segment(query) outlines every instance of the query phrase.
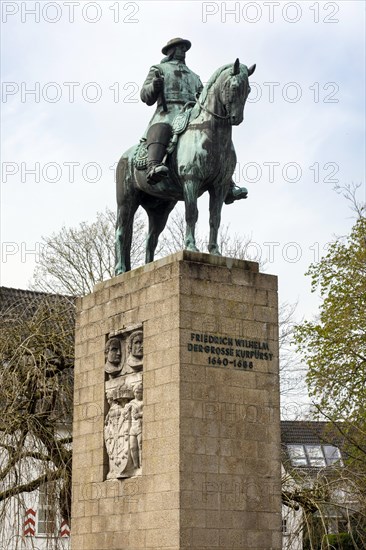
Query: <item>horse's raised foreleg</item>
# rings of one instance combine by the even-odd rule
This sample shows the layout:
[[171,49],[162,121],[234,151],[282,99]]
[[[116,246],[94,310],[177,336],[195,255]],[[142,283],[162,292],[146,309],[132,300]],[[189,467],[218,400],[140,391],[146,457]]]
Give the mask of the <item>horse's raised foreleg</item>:
[[185,247],[187,250],[194,251],[198,252],[199,250],[196,246],[195,236],[195,232],[196,224],[198,219],[197,196],[197,185],[192,182],[194,181],[189,181],[184,184],[185,215],[186,223],[186,228]]
[[224,198],[222,193],[218,192],[210,192],[210,204],[209,202],[210,217],[209,221],[210,227],[210,231],[208,249],[210,254],[221,256],[218,244],[218,235],[221,219],[221,212]]
[[176,204],[177,201],[163,201],[157,202],[154,206],[142,204],[148,214],[149,222],[149,228],[146,243],[146,251],[145,262],[149,263],[153,261],[156,248],[158,243],[158,239],[165,226],[170,213]]

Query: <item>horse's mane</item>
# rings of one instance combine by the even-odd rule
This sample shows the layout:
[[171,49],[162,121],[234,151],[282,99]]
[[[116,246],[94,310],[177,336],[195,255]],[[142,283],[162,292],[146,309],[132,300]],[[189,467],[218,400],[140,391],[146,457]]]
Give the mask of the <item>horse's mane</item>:
[[[215,83],[218,78],[226,69],[231,68],[233,67],[233,63],[229,63],[217,69],[210,78],[206,85],[204,87],[199,97],[200,102],[203,103],[207,98],[209,92],[211,88]],[[246,66],[242,64],[240,64],[240,73],[245,72]]]
[[203,103],[207,98],[209,92],[211,88],[215,83],[218,78],[224,71],[225,70],[229,68],[234,64],[230,63],[223,66],[217,69],[210,78],[206,85],[204,86],[202,91],[199,97],[200,102]]
[[[211,87],[215,84],[217,80],[220,76],[225,70],[233,67],[233,63],[229,63],[217,69],[210,78],[204,87],[198,99],[199,103],[198,102],[194,105],[191,115],[191,120],[194,120],[198,116],[201,111],[200,103],[203,104],[206,100],[210,91]],[[240,63],[240,73],[247,71],[247,67]]]

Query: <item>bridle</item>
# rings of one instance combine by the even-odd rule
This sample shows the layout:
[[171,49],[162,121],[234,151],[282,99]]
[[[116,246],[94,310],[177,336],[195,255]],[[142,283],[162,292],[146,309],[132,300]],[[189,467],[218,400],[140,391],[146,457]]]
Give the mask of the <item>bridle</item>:
[[[225,116],[215,113],[207,108],[197,99],[196,102],[202,110],[203,110],[215,118],[217,118],[225,120],[229,119],[231,115],[229,114],[228,114]],[[226,109],[226,106],[225,107]]]
[[[203,105],[199,100],[197,97],[196,102],[200,108],[215,118],[217,118],[223,120],[228,120],[231,116],[230,112],[226,115],[221,115],[212,111]],[[231,103],[229,96],[231,90],[227,91],[229,92],[224,91],[224,95],[228,96],[227,100],[223,104],[227,112],[229,110],[228,109],[227,105]],[[223,86],[223,88],[227,87],[230,83],[229,79]],[[249,89],[247,96],[249,94],[250,88]],[[231,75],[231,79],[233,76],[235,75]]]

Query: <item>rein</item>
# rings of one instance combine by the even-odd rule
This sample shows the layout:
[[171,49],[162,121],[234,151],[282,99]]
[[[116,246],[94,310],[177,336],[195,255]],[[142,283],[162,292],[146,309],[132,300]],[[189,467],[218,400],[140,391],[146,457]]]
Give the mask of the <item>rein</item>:
[[197,103],[200,107],[202,109],[213,117],[221,119],[226,120],[230,118],[230,114],[226,115],[227,116],[220,115],[211,111],[208,109],[197,99],[196,101]]

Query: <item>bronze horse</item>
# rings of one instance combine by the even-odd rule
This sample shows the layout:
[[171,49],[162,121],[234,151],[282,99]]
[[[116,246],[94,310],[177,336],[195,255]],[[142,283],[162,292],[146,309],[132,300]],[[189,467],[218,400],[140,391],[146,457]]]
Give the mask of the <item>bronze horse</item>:
[[185,202],[186,235],[185,240],[185,248],[192,251],[198,251],[195,241],[195,228],[198,217],[197,200],[205,191],[209,191],[210,229],[208,249],[211,254],[220,255],[217,241],[223,203],[229,189],[236,164],[236,156],[232,141],[232,125],[239,125],[243,120],[244,106],[250,90],[248,77],[255,71],[255,65],[249,68],[237,59],[235,63],[226,65],[218,69],[209,80],[192,110],[189,123],[185,131],[180,136],[175,150],[166,158],[170,176],[155,185],[151,185],[146,182],[146,172],[135,168],[133,159],[138,145],[133,146],[123,154],[117,166],[116,178],[117,184],[116,261],[115,275],[131,270],[130,255],[134,216],[138,207],[142,206],[148,214],[149,226],[146,247],[146,263],[153,261],[158,239],[166,224],[169,214],[179,200]]

